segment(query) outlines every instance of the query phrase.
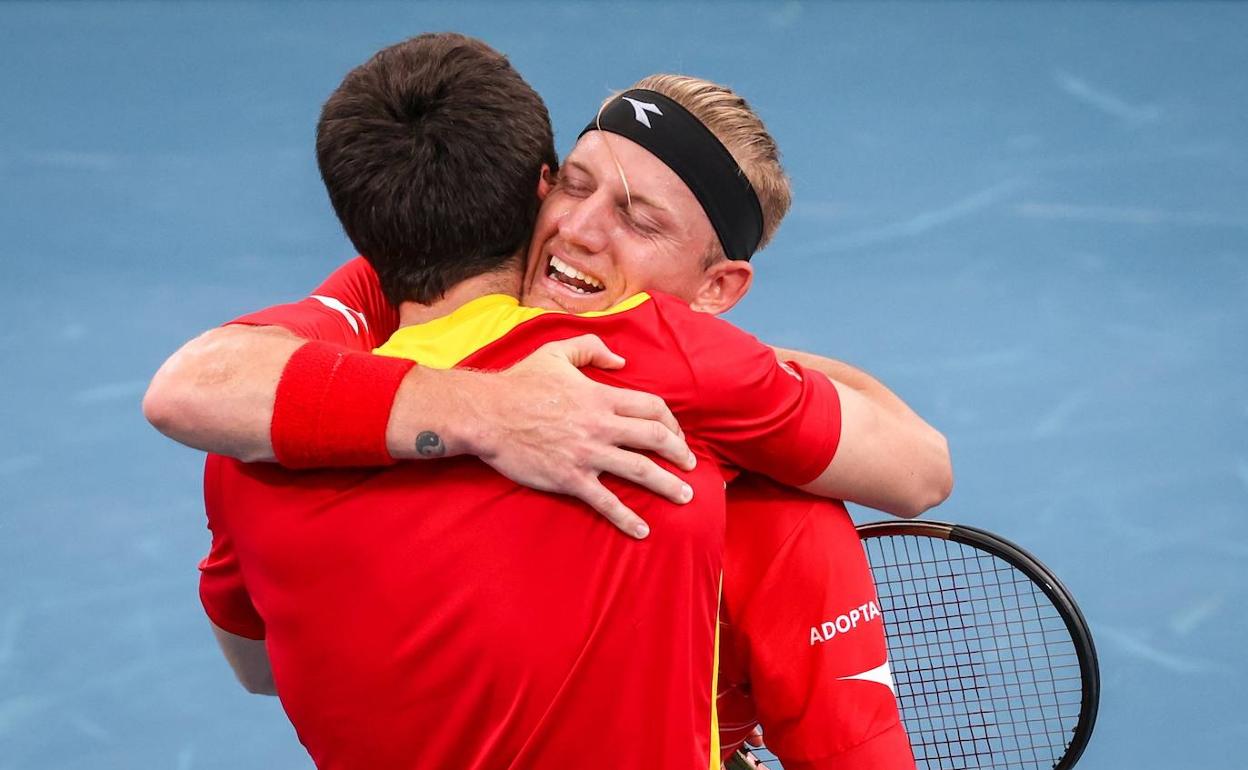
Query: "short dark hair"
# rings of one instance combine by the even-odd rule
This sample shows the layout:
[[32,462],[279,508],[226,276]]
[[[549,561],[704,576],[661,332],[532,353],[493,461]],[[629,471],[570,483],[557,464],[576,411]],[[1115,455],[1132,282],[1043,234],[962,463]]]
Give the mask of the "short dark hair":
[[331,203],[350,241],[378,273],[383,291],[392,303],[412,300],[429,305],[460,281],[502,268],[529,243],[538,207],[537,188],[543,164],[557,169],[550,118],[543,100],[500,53],[479,40],[453,33],[423,34],[384,49],[349,73],[323,106],[317,129],[317,160]]

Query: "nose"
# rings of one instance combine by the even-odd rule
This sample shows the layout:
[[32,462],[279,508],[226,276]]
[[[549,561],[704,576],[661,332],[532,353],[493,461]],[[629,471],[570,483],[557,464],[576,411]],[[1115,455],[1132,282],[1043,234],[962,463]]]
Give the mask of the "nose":
[[608,242],[607,231],[612,200],[600,190],[584,198],[574,201],[559,221],[559,232],[565,242],[580,248],[589,253],[598,253],[605,250]]

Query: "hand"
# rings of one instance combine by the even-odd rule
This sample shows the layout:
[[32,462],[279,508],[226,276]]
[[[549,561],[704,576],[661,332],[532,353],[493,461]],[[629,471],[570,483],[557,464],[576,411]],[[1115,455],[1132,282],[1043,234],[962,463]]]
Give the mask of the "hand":
[[[724,770],[768,770],[769,766],[759,760],[755,754],[743,745],[734,752],[723,765]],[[762,731],[757,725],[750,736],[746,739],[745,743],[754,748],[763,748]]]
[[762,730],[760,726],[756,725],[753,729],[751,733],[746,739],[747,744],[756,748],[764,747]]
[[470,451],[511,480],[539,490],[571,495],[584,501],[624,532],[640,539],[648,535],[647,524],[605,487],[597,477],[604,472],[632,481],[678,504],[692,500],[692,490],[686,483],[636,450],[655,452],[684,470],[691,470],[696,462],[671,411],[658,396],[597,384],[578,370],[585,365],[614,370],[624,366],[624,359],[610,351],[597,336],[587,335],[546,344],[505,372],[478,377],[477,384],[485,390],[474,401],[485,429]]

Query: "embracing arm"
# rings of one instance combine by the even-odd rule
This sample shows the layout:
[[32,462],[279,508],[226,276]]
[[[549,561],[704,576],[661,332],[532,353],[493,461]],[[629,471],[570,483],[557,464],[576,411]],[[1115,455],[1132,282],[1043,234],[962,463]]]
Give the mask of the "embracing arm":
[[831,379],[838,392],[841,409],[841,438],[834,459],[817,478],[801,488],[816,494],[850,501],[907,518],[917,516],[944,501],[951,492],[954,478],[946,438],[922,419],[883,384],[869,375],[845,363],[798,351],[775,349],[780,360],[794,361],[806,369],[820,372]]
[[[518,484],[578,497],[631,535],[645,536],[645,524],[598,480],[600,473],[612,473],[681,504],[692,497],[687,484],[640,452],[653,452],[686,469],[695,461],[671,412],[658,397],[595,383],[577,370],[579,366],[620,367],[624,363],[596,338],[587,337],[548,344],[504,372],[493,373],[413,367],[381,403],[354,392],[350,403],[365,403],[385,421],[374,436],[393,460],[472,453]],[[306,300],[249,315],[234,325],[213,329],[183,346],[157,372],[143,401],[144,416],[162,433],[188,446],[249,461],[274,460],[273,416],[283,375],[296,352],[311,344],[324,345],[324,358],[354,357],[356,373],[378,366],[367,353],[394,330],[398,317],[381,295],[376,276],[361,258],[343,265]],[[330,389],[314,376],[303,390],[323,394]],[[300,415],[314,422],[322,415]]]
[[[672,414],[660,398],[647,394],[600,385],[581,374],[579,366],[617,368],[625,363],[597,338],[588,336],[547,344],[506,371],[494,373],[414,367],[404,375],[390,407],[385,439],[390,456],[398,460],[472,453],[518,484],[580,498],[628,534],[645,537],[644,523],[597,479],[603,471],[625,478],[681,504],[692,497],[685,483],[643,455],[620,447],[656,452],[683,468],[692,468],[693,457]],[[143,401],[144,415],[161,433],[189,446],[249,461],[274,459],[271,427],[278,383],[291,356],[307,342],[282,328],[237,326],[212,330],[182,347],[156,374]]]
[[943,438],[882,384],[853,367],[817,356],[772,348],[721,319],[670,308],[666,320],[675,331],[698,386],[698,424],[690,429],[731,465],[767,476],[774,480],[822,496],[851,501],[903,517],[914,517],[948,497],[952,482],[947,447]]
[[187,446],[247,461],[273,461],[274,455],[270,433],[277,382],[292,354],[307,341],[278,326],[225,326],[208,331],[185,344],[162,365],[153,378],[143,400],[144,417],[161,433]]

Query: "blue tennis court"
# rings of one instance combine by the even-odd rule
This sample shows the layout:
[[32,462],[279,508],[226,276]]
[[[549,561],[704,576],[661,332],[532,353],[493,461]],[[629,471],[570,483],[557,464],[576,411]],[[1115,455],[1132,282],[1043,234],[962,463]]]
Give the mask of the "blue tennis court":
[[1239,659],[1248,637],[1248,17],[1248,6],[1232,3],[438,3],[7,3],[0,5],[0,356],[0,770],[135,768],[194,770],[311,767],[276,701],[245,694],[216,650],[196,595],[196,563],[208,545],[199,492],[200,455],[167,441],[144,423],[138,404],[148,378],[182,341],[243,311],[302,295],[351,252],[320,186],[311,144],[319,106],[347,70],[384,45],[420,32],[452,29],[481,37],[507,54],[548,101],[562,153],[605,95],[655,71],[687,72],[729,84],[752,101],[779,142],[795,186],[795,208],[772,246],[757,258],[757,286],[731,320],[771,343],[839,357],[879,375],[949,437],[958,481],[953,497],[931,516],[985,527],[1024,545],[1051,566],[1078,598],[1098,640],[1104,686],[1098,728],[1080,768],[1239,768],[1248,738],[1248,667]]

